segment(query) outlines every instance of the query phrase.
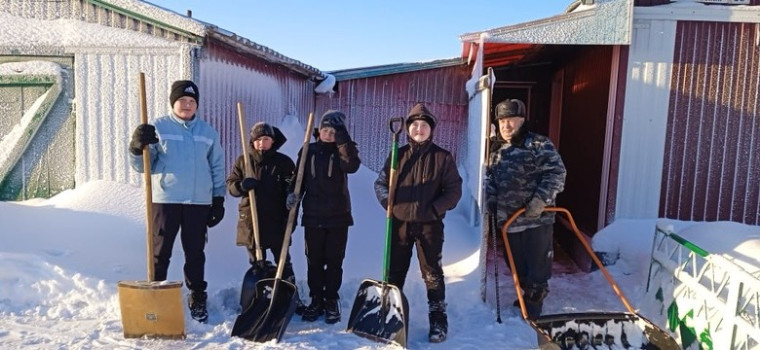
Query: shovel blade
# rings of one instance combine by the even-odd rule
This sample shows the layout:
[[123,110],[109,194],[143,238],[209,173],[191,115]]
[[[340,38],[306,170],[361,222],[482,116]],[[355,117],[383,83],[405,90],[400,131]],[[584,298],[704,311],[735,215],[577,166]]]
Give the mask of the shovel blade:
[[612,347],[656,350],[679,349],[677,342],[667,333],[643,317],[637,314],[618,312],[596,312],[594,313],[579,313],[548,315],[539,317],[532,325],[539,335],[539,344],[542,338],[548,340],[554,346],[546,348],[557,349],[576,349],[612,348]]
[[250,268],[246,272],[244,276],[241,288],[240,302],[241,310],[245,311],[251,305],[256,294],[256,285],[260,280],[274,277],[276,268],[271,262],[267,261],[263,263],[256,263]]
[[256,293],[250,306],[238,316],[232,330],[232,335],[257,342],[266,342],[273,339],[280,341],[295,311],[298,295],[296,285],[281,279],[261,279],[256,285]]
[[348,321],[347,330],[361,336],[378,342],[391,343],[406,347],[408,328],[408,302],[406,298],[398,287],[384,282],[366,279],[362,282],[358,290]]

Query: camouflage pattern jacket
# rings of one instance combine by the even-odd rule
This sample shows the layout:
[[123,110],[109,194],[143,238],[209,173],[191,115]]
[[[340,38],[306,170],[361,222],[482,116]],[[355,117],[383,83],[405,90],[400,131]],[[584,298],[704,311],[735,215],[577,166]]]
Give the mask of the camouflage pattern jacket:
[[[514,144],[507,142],[495,145],[490,155],[490,166],[486,189],[486,194],[489,201],[493,201],[495,195],[497,221],[500,227],[505,223],[507,219],[519,209],[524,208],[533,197],[541,199],[549,206],[555,205],[556,195],[563,191],[566,175],[566,170],[561,158],[553,144],[547,137],[529,132],[518,143]],[[519,232],[526,229],[554,223],[554,213],[543,212],[538,218],[527,218],[523,215],[510,225],[507,232]]]

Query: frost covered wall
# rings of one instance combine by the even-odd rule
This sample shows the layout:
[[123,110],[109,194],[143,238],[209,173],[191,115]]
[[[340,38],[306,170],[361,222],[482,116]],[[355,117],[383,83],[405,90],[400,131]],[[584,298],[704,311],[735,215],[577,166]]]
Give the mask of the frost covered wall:
[[[241,146],[236,105],[238,101],[243,104],[247,128],[251,127],[255,122],[264,121],[276,126],[280,124],[285,116],[296,116],[305,126],[308,115],[314,108],[314,82],[306,77],[282,66],[262,60],[240,55],[223,43],[210,41],[204,46],[200,59],[198,81],[201,99],[199,107],[200,114],[219,131],[228,171],[236,158],[241,154]],[[301,143],[301,140],[288,140],[288,143]]]
[[169,103],[169,87],[174,80],[190,78],[185,72],[191,68],[183,57],[190,57],[188,50],[177,47],[173,49],[123,49],[116,53],[109,50],[86,50],[75,55],[76,88],[76,182],[81,183],[102,179],[134,184],[141,184],[140,176],[130,169],[127,148],[131,133],[140,121],[139,72],[146,73],[146,99],[149,124],[158,117],[169,114],[171,110]]
[[[68,120],[73,120],[69,133],[53,147],[60,147],[59,159],[72,159],[74,169],[58,167],[52,171],[62,177],[74,176],[74,180],[68,186],[96,179],[103,179],[136,183],[137,177],[132,175],[126,160],[126,147],[131,130],[139,123],[138,72],[145,72],[147,76],[148,109],[150,118],[168,113],[168,102],[154,103],[158,101],[168,101],[168,88],[171,81],[192,76],[192,53],[195,46],[194,34],[165,23],[159,28],[159,21],[148,23],[85,1],[40,2],[18,1],[0,1],[0,54],[6,61],[23,62],[34,67],[34,61],[60,62],[73,60],[62,87],[67,93],[63,102],[67,108]],[[146,14],[155,13],[156,17],[166,17],[167,22],[173,21],[160,11],[138,2],[118,0],[111,2],[132,11],[144,10]],[[31,174],[17,180],[24,186],[35,180]],[[45,158],[26,159],[29,164],[40,162]],[[200,30],[200,26],[188,25],[188,30]],[[42,124],[41,131],[50,129]]]
[[[390,117],[405,116],[415,103],[424,101],[437,120],[437,125],[433,134],[434,142],[451,151],[460,163],[460,157],[466,156],[467,112],[468,97],[464,87],[469,75],[469,69],[465,64],[447,67],[339,81],[337,85],[337,92],[331,96],[319,96],[317,110],[320,114],[328,109],[336,109],[342,111],[347,115],[349,132],[358,144],[362,163],[374,171],[380,171],[390,151],[391,138],[388,124]],[[403,132],[399,144],[406,144],[406,136]]]
[[747,23],[691,22],[679,21],[676,28],[675,49],[665,150],[659,216],[689,221],[733,221],[753,225],[760,224],[760,67],[760,53],[757,45],[759,24]]

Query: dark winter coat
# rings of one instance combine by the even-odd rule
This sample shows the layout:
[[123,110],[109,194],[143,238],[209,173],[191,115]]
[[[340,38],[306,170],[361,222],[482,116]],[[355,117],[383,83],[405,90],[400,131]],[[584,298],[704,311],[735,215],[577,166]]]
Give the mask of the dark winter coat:
[[[347,175],[358,171],[361,162],[358,156],[358,150],[355,142],[349,141],[340,145],[318,141],[309,144],[304,172],[302,192],[304,196],[302,202],[302,225],[312,227],[336,227],[353,225],[350,196],[348,188]],[[299,152],[298,163],[302,154]]]
[[[530,132],[521,132],[513,143],[501,140],[493,144],[490,156],[490,168],[486,188],[486,195],[489,201],[493,201],[495,196],[497,219],[499,226],[503,225],[509,217],[519,209],[524,208],[533,197],[537,197],[550,206],[555,205],[556,195],[563,191],[566,175],[566,170],[561,158],[553,144],[547,137]],[[544,212],[537,218],[528,218],[521,216],[509,227],[508,232],[518,232],[530,228],[554,223],[554,213]]]
[[[429,140],[420,144],[413,141],[399,148],[398,157],[398,180],[394,198],[393,215],[396,219],[409,222],[427,222],[444,219],[446,211],[454,208],[462,196],[462,180],[457,170],[455,161],[451,153]],[[375,191],[380,204],[385,208],[387,204],[390,166],[389,156],[375,183]]]
[[[247,145],[253,172],[252,177],[260,181],[254,189],[256,201],[259,231],[262,249],[270,248],[282,242],[288,217],[288,211],[285,205],[289,187],[295,168],[293,161],[287,156],[277,151],[286,140],[279,129],[275,128],[274,142],[272,148],[264,152],[260,152],[253,149],[252,143]],[[229,193],[235,197],[240,197],[236,244],[253,247],[252,240],[253,236],[250,204],[247,192],[243,192],[240,187],[240,182],[246,177],[244,159],[242,154],[236,160],[226,182]]]

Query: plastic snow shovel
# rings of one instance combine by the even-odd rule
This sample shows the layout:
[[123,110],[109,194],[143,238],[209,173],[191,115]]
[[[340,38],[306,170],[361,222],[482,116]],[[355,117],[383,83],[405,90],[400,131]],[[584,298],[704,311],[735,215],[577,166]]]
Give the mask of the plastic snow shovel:
[[526,308],[507,235],[507,229],[526,209],[519,210],[506,221],[502,228],[502,235],[521,311],[523,317],[537,333],[540,349],[606,349],[619,348],[648,349],[653,350],[680,349],[675,340],[666,332],[636,312],[623,294],[620,289],[578,229],[570,213],[567,209],[555,207],[547,207],[543,211],[564,213],[571,225],[573,231],[611,286],[624,305],[628,312],[595,312],[543,315],[534,320],[528,319]]
[[[118,286],[119,302],[124,338],[138,338],[142,337],[178,339],[185,338],[185,328],[181,288],[183,282],[175,281],[154,281],[153,224],[151,172],[151,167],[149,151],[147,145],[143,150],[143,175],[145,184],[147,259],[148,277],[146,281],[119,281]],[[139,75],[140,109],[141,124],[147,124],[147,110],[145,86],[145,75],[141,71]]]
[[[236,336],[257,342],[264,342],[274,339],[279,342],[296,308],[299,297],[296,286],[282,278],[290,244],[290,240],[299,205],[297,201],[290,210],[276,272],[275,277],[260,280],[256,284],[255,295],[252,303],[236,320],[232,330],[232,336]],[[300,200],[301,196],[301,187],[313,121],[313,113],[309,113],[304,141],[301,150],[301,157],[299,162],[294,191],[294,196]]]
[[[242,284],[240,300],[241,309],[244,313],[251,304],[255,296],[256,284],[262,279],[275,277],[270,273],[273,269],[267,267],[272,266],[269,262],[264,260],[263,250],[260,245],[260,237],[255,192],[252,188],[247,194],[250,206],[250,213],[252,221],[252,231],[253,235],[252,240],[253,244],[248,246],[249,252],[253,247],[255,264],[245,272]],[[244,115],[242,103],[238,102],[237,106],[241,143],[243,153],[245,177],[252,177],[253,173],[250,158],[247,149]]]
[[394,343],[406,348],[408,328],[408,302],[406,298],[398,287],[388,283],[388,277],[392,223],[392,210],[397,179],[398,161],[398,139],[403,123],[403,118],[398,117],[390,119],[390,128],[393,135],[392,144],[389,180],[389,190],[386,211],[386,230],[383,271],[383,281],[366,279],[360,284],[348,321],[347,330],[363,337],[385,343]]

